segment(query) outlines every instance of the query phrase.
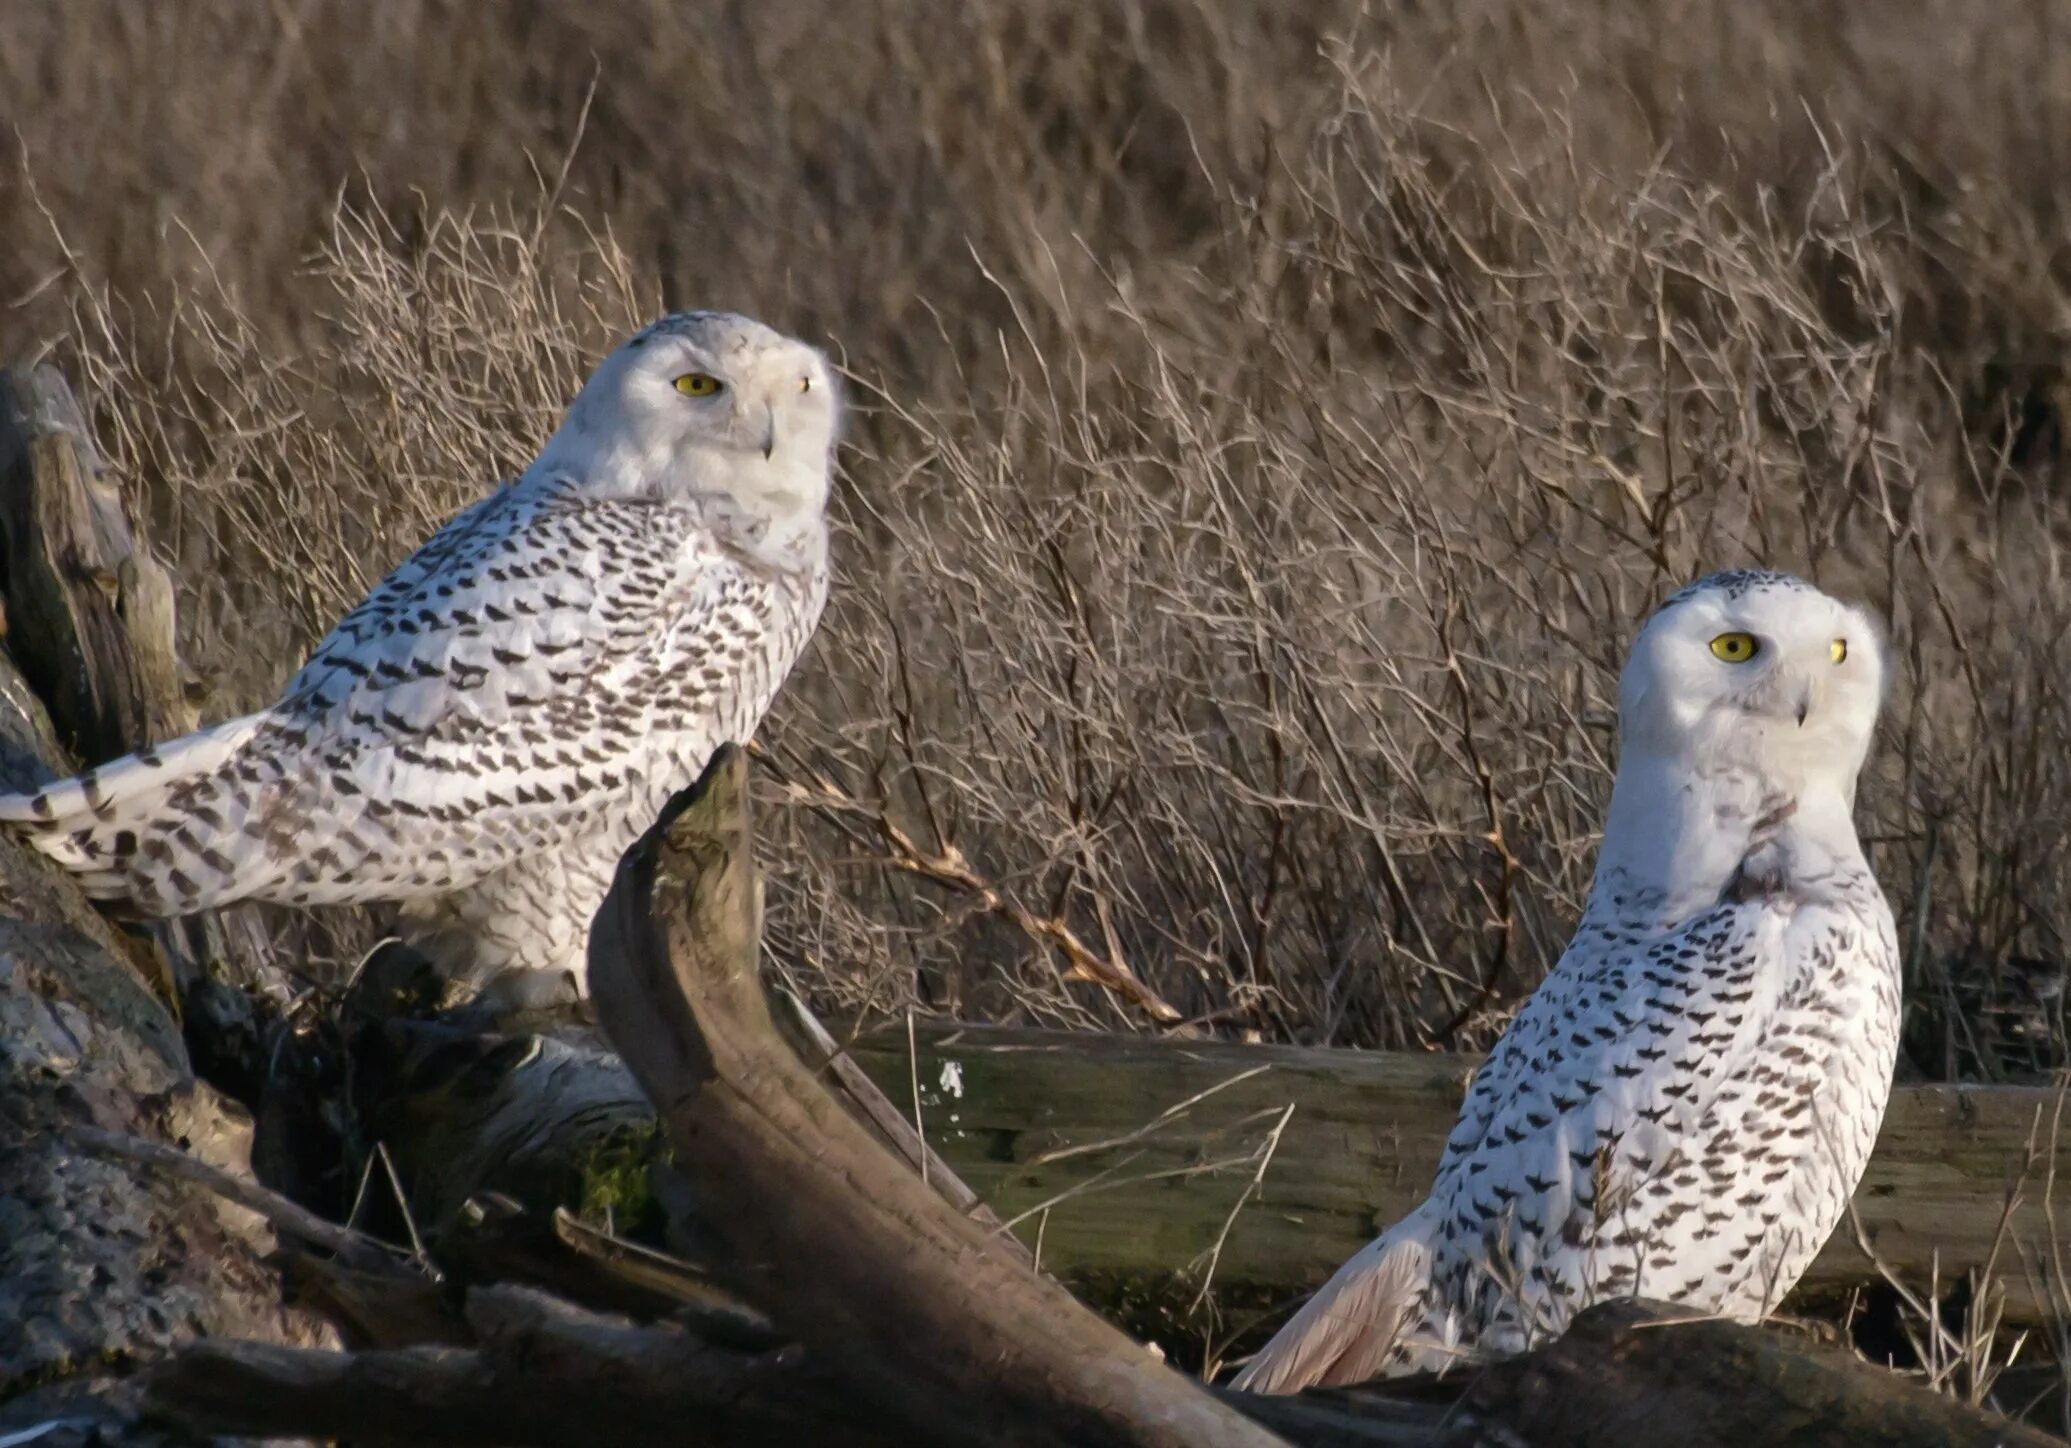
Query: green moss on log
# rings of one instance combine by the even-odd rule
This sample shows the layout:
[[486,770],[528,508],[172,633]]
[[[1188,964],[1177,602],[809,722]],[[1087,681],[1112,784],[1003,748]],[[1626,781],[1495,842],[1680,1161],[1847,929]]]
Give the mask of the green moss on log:
[[597,1139],[577,1164],[579,1184],[574,1196],[577,1213],[585,1223],[623,1235],[638,1235],[659,1230],[664,1215],[653,1194],[652,1169],[671,1160],[671,1150],[666,1133],[659,1120],[619,1127]]

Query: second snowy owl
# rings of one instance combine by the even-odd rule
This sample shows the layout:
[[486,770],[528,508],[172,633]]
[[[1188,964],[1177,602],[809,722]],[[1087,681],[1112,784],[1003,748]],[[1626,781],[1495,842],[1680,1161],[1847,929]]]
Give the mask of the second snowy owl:
[[1442,1367],[1463,1358],[1514,1353],[1558,1331],[1590,1300],[1643,1295],[1742,1320],[1759,1318],[1793,1286],[1841,1218],[1876,1140],[1896,1060],[1901,980],[1892,917],[1852,827],[1855,788],[1881,703],[1885,670],[1880,635],[1868,616],[1785,574],[1745,571],[1714,575],[1674,595],[1643,628],[1620,679],[1620,755],[1595,880],[1574,940],[1476,1075],[1425,1202],[1343,1266],[1247,1367],[1236,1386],[1274,1392]]
[[601,362],[527,472],[453,518],[334,628],[274,705],[28,794],[0,797],[0,819],[28,829],[35,845],[78,875],[91,895],[169,916],[252,898],[303,905],[395,901],[458,975],[494,985],[508,999],[532,1003],[583,990],[586,933],[622,853],[721,743],[750,735],[815,627],[828,589],[827,503],[839,405],[832,371],[817,351],[736,314],[681,312],[650,325]]

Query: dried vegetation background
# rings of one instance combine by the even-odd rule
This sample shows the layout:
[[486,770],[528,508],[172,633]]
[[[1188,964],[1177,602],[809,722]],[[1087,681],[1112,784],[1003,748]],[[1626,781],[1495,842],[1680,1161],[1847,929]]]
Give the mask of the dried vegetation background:
[[264,702],[336,614],[452,510],[526,462],[597,355],[663,305],[729,305],[829,346],[853,377],[832,612],[766,728],[775,950],[824,1006],[1129,1028],[1186,1021],[1312,1043],[1483,1046],[1557,955],[1586,888],[1613,755],[1612,683],[1623,646],[1653,601],[1698,572],[1753,561],[1799,570],[1886,613],[1899,665],[1862,820],[1908,941],[1908,1072],[2007,1080],[2062,1068],[2071,824],[2071,580],[2065,577],[2071,412],[2071,15],[2058,0],[1853,5],[1783,0],[1235,4],[1232,0],[623,4],[69,0],[0,11],[0,353],[54,358],[90,391],[100,429],[183,581],[185,645],[214,717]]

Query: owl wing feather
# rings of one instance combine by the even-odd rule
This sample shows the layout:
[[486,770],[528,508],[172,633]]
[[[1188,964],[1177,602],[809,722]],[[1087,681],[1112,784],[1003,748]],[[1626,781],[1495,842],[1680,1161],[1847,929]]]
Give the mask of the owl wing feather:
[[[1784,1034],[1804,1027],[1796,1006],[1816,989],[1817,945],[1831,930],[1835,911],[1762,898],[1723,902],[1665,935],[1583,932],[1512,1021],[1471,1084],[1426,1202],[1346,1263],[1247,1365],[1235,1386],[1281,1392],[1445,1365],[1506,1293],[1529,1315],[1560,1315],[1547,1294],[1617,1287],[1627,1250],[1611,1241],[1623,1231],[1639,1242],[1659,1215],[1649,1215],[1648,1187],[1706,1167],[1679,1149],[1703,1138],[1720,1111],[1789,1113],[1803,1098],[1759,1069]],[[1492,1254],[1484,1235],[1492,1230],[1505,1239]]]
[[1803,997],[1810,983],[1804,951],[1793,946],[1793,911],[1768,900],[1721,903],[1657,938],[1582,936],[1514,1021],[1477,1077],[1446,1148],[1431,1196],[1439,1209],[1440,1259],[1463,1272],[1458,1294],[1494,1299],[1532,1284],[1502,1280],[1507,1268],[1486,1263],[1486,1235],[1493,1227],[1509,1240],[1508,1272],[1533,1269],[1577,1294],[1602,1270],[1620,1219],[1653,1183],[1690,1169],[1682,1145],[1701,1136],[1722,1095],[1732,1093],[1795,997]]
[[38,844],[85,875],[96,892],[179,913],[244,897],[334,904],[458,888],[552,841],[601,799],[639,784],[658,732],[705,716],[745,650],[766,629],[773,582],[735,556],[689,505],[655,500],[599,500],[520,482],[465,510],[391,573],[322,640],[275,707],[241,722],[236,747],[187,762],[177,747],[133,756],[88,775],[92,799],[76,780],[0,806],[0,815],[39,825]]

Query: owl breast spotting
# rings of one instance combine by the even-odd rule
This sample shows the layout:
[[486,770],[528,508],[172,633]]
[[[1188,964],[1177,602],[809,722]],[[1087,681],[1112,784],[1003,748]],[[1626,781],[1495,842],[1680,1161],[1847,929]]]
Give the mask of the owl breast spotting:
[[77,874],[90,894],[165,916],[253,898],[302,905],[396,902],[411,935],[457,976],[525,1004],[582,992],[586,933],[622,853],[722,742],[747,740],[812,635],[828,588],[826,507],[839,408],[832,371],[816,351],[738,315],[685,312],[659,320],[604,359],[530,469],[450,521],[333,628],[273,706],[28,794],[0,797],[0,816]]
[[1772,1310],[1805,1270],[1841,1217],[1866,1164],[1888,1098],[1899,1028],[1899,963],[1891,914],[1851,824],[1855,787],[1883,696],[1881,636],[1869,617],[1784,574],[1743,571],[1710,577],[1672,597],[1643,629],[1620,680],[1620,758],[1595,881],[1579,929],[1554,970],[1513,1020],[1472,1083],[1427,1199],[1349,1261],[1245,1368],[1236,1385],[1266,1392],[1355,1381],[1518,1352],[1561,1331],[1579,1308],[1606,1297],[1647,1296],[1746,1321]]

